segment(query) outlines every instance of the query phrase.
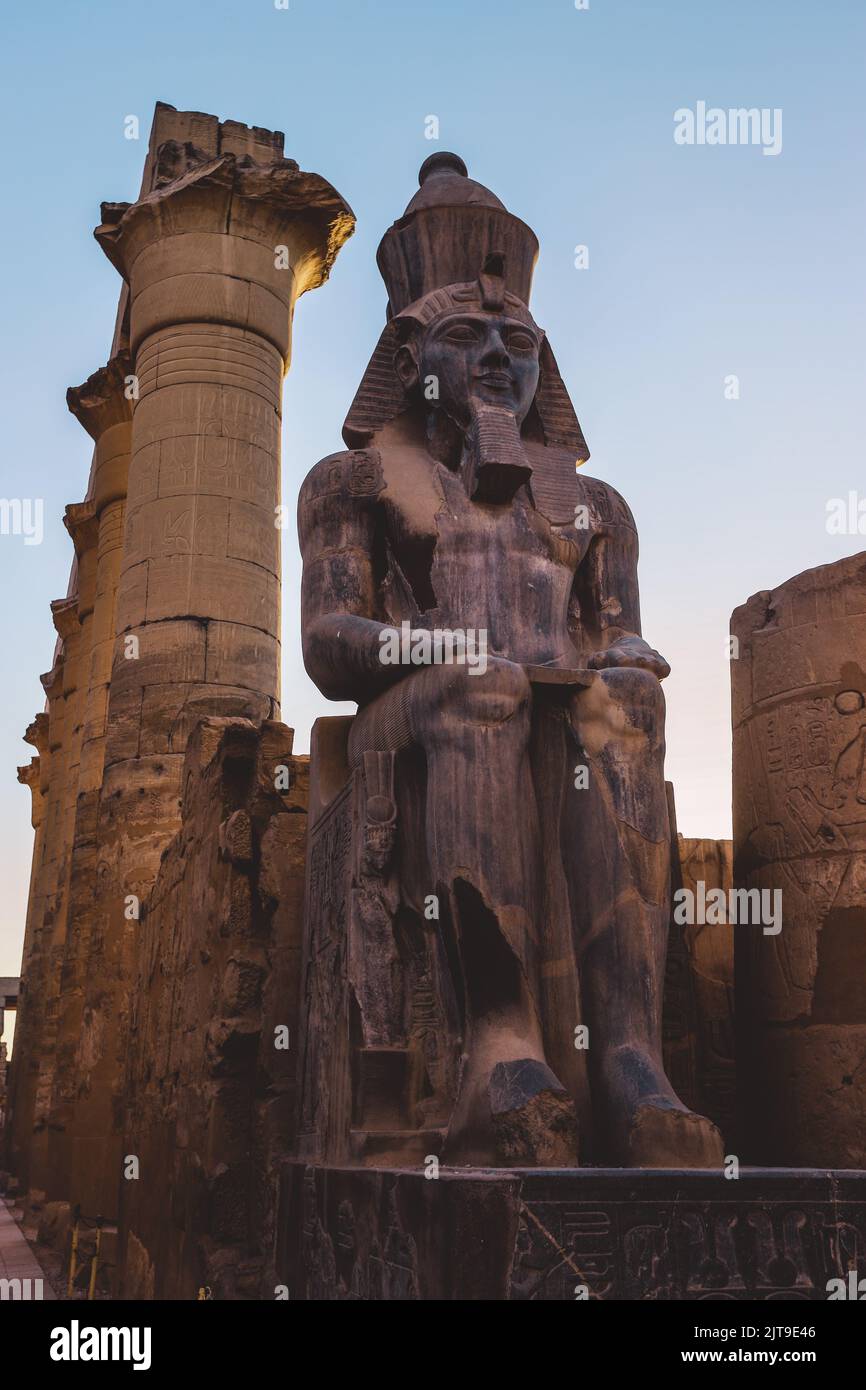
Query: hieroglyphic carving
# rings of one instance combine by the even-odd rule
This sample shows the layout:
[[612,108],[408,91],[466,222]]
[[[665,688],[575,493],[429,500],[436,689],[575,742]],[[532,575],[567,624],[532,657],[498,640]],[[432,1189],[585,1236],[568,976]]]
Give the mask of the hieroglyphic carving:
[[[331,1280],[322,1296],[332,1298],[431,1298],[476,1296],[502,1279],[500,1296],[516,1301],[573,1301],[577,1298],[611,1301],[743,1301],[826,1300],[830,1279],[866,1276],[866,1174],[828,1175],[755,1170],[735,1183],[701,1174],[659,1174],[650,1180],[625,1171],[522,1174],[503,1189],[502,1174],[466,1175],[443,1169],[437,1182],[428,1184],[421,1172],[367,1173],[311,1167],[305,1171],[304,1241],[310,1252],[305,1287],[322,1287],[323,1276]],[[488,1260],[472,1270],[477,1228],[461,1217],[477,1208],[480,1184],[502,1197],[496,1230],[511,1228],[510,1245],[489,1244]],[[455,1232],[443,1268],[441,1243],[429,1238],[439,1228]],[[286,1214],[291,1221],[300,1219],[296,1204]]]
[[341,1043],[347,1009],[345,963],[351,864],[351,809],[353,788],[349,785],[310,832],[305,920],[308,924],[303,973],[301,1106],[298,1138],[299,1152],[313,1157],[322,1150],[338,1121],[337,1102],[347,1083],[343,1073],[348,1061]]
[[866,1269],[863,1253],[866,1213],[860,1206],[857,1223],[837,1228],[831,1203],[794,1205],[783,1201],[699,1202],[649,1202],[634,1200],[597,1206],[547,1202],[526,1204],[522,1217],[512,1280],[512,1297],[551,1300],[574,1299],[577,1284],[585,1283],[590,1299],[663,1300],[719,1298],[738,1299],[827,1298],[827,1281],[858,1266]]
[[782,930],[772,934],[750,926],[737,927],[737,996],[739,1073],[743,1087],[745,1156],[752,1161],[848,1168],[866,1166],[866,1075],[859,1066],[866,1044],[866,626],[863,597],[866,556],[861,554],[799,575],[771,593],[757,594],[732,615],[732,629],[740,655],[731,663],[734,719],[734,824],[736,885],[782,895]]

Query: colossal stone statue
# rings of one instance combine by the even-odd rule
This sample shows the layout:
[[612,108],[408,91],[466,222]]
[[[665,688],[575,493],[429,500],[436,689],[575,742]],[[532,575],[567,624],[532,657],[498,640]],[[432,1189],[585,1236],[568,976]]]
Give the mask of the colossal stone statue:
[[377,260],[389,292],[388,320],[344,425],[347,450],[321,460],[305,480],[299,503],[305,666],[323,694],[360,705],[353,721],[319,721],[313,745],[299,1152],[311,1159],[414,1162],[434,1152],[450,1163],[573,1166],[580,1152],[594,1162],[636,1166],[720,1166],[723,1142],[713,1123],[683,1106],[663,1070],[660,1028],[669,903],[670,841],[664,779],[664,659],[640,636],[636,533],[630,510],[612,487],[577,473],[589,453],[548,341],[528,310],[536,237],[451,154],[436,153],[420,169],[420,190],[381,242]]

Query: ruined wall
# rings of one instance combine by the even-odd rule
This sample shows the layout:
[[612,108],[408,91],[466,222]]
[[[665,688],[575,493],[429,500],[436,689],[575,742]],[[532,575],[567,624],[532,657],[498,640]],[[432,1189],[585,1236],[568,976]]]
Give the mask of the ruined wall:
[[[216,1298],[273,1297],[278,1163],[290,1152],[293,1125],[308,770],[308,759],[291,757],[292,731],[276,721],[257,726],[244,719],[208,719],[195,730],[186,755],[181,828],[166,851],[141,921],[126,1086],[124,1171],[139,1175],[120,1178],[120,1295],[129,1298],[195,1298],[199,1286],[210,1286]],[[276,1046],[278,1027],[288,1028],[288,1048]]]
[[739,1081],[749,1162],[843,1168],[866,1168],[866,1069],[862,1065],[866,1049],[866,552],[802,573],[771,592],[758,593],[732,615],[731,630],[737,641],[732,662],[735,880],[738,887],[782,894],[782,931],[768,935],[759,925],[738,925],[735,935]]

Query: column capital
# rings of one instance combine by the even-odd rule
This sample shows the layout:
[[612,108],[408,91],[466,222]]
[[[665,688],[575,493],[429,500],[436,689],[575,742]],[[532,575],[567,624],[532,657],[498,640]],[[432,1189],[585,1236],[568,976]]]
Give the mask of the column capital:
[[23,741],[35,748],[40,755],[44,754],[48,749],[49,743],[49,717],[44,711],[37,714],[26,730],[23,736]]
[[76,554],[80,558],[87,550],[95,550],[98,543],[99,531],[98,511],[94,500],[85,500],[84,502],[68,504],[65,509],[63,520],[64,525],[73,542]]
[[50,605],[53,623],[58,635],[65,641],[79,630],[79,605],[77,595],[52,601]]
[[34,829],[38,828],[42,818],[42,798],[40,782],[40,757],[32,758],[30,763],[17,768],[17,779],[20,784],[28,786],[31,792],[31,824]]
[[66,396],[68,407],[95,442],[96,447],[89,500],[93,500],[97,516],[111,502],[126,498],[133,410],[133,401],[127,394],[128,379],[134,374],[129,353],[123,350],[88,378],[81,386],[70,388]]
[[[104,203],[96,240],[130,286],[132,300],[130,340],[133,353],[149,333],[189,322],[226,324],[259,333],[288,358],[289,326],[297,296],[324,283],[339,249],[354,229],[354,213],[331,185],[317,174],[301,171],[295,160],[278,158],[267,164],[228,152],[211,159],[191,145],[168,141],[159,150],[157,185],[136,203]],[[231,238],[231,254],[226,250],[226,239]]]
[[132,400],[127,398],[125,390],[126,380],[133,372],[129,354],[124,351],[115,356],[105,365],[89,376],[81,386],[68,388],[66,395],[67,406],[90,436],[97,444],[106,430],[114,426],[128,424],[132,418]]
[[61,655],[54,663],[51,669],[39,677],[47,698],[50,702],[62,693],[63,667],[64,663]]

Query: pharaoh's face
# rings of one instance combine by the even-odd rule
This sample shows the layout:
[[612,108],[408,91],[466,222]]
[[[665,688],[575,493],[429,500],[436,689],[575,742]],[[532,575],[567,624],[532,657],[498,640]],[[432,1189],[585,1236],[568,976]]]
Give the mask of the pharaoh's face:
[[417,368],[425,398],[437,404],[461,425],[468,425],[473,412],[473,404],[498,405],[513,413],[519,422],[523,421],[535,396],[539,378],[540,334],[522,322],[506,315],[484,312],[468,312],[451,315],[439,320],[423,331],[416,345]]

